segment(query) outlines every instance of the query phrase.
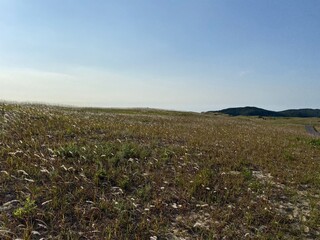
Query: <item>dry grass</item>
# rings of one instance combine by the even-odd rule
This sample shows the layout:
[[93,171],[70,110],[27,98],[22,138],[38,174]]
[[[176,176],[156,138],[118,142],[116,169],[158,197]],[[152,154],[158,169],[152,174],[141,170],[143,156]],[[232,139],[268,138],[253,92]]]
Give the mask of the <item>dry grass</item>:
[[5,115],[1,122],[0,165],[0,238],[47,239],[223,239],[295,239],[320,237],[320,147],[318,141],[305,133],[304,124],[319,124],[319,119],[283,119],[235,118],[220,116],[150,110],[124,110],[78,109],[42,106],[3,104]]

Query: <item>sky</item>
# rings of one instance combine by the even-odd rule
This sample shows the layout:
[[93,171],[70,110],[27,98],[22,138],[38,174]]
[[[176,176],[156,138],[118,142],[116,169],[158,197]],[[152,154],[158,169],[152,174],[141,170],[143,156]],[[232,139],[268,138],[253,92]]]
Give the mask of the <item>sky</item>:
[[37,102],[68,105],[104,107],[144,107],[194,111],[218,110],[222,108],[244,106],[255,106],[275,110],[282,110],[290,108],[320,108],[320,0],[163,0],[159,1],[143,0],[56,0],[52,1],[36,0],[0,0],[0,99],[10,101]]

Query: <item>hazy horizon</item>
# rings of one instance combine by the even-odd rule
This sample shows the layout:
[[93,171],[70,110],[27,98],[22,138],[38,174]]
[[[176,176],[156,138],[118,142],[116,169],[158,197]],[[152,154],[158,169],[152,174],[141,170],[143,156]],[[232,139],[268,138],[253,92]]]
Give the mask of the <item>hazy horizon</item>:
[[81,1],[70,0],[44,1],[0,0],[0,100],[96,107],[143,107],[192,111],[200,112],[231,107],[254,106],[276,111],[297,108],[320,108],[320,53],[320,1],[315,0],[305,1],[292,0],[282,1],[226,0],[206,1],[173,1],[167,0],[159,2],[142,0],[134,1]]

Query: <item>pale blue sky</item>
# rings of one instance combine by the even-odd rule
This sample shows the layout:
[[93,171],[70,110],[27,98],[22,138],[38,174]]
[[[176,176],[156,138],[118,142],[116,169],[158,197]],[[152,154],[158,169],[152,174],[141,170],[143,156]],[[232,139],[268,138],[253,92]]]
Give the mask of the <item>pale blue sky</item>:
[[303,107],[320,108],[320,0],[193,0],[112,0],[0,0],[0,99],[22,101],[30,101],[87,106],[112,107],[153,107],[171,109],[202,111],[229,107],[251,105],[277,110]]

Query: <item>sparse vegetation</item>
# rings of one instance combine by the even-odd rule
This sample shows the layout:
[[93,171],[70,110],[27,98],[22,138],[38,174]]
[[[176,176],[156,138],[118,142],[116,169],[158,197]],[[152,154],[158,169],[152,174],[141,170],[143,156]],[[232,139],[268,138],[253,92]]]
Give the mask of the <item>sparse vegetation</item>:
[[136,109],[124,110],[67,108],[47,106],[3,104],[3,115],[1,119],[0,161],[0,239],[48,239],[244,239],[314,239],[320,237],[320,156],[319,139],[308,135],[304,128],[304,124],[319,124],[319,119],[266,119],[190,113]]

